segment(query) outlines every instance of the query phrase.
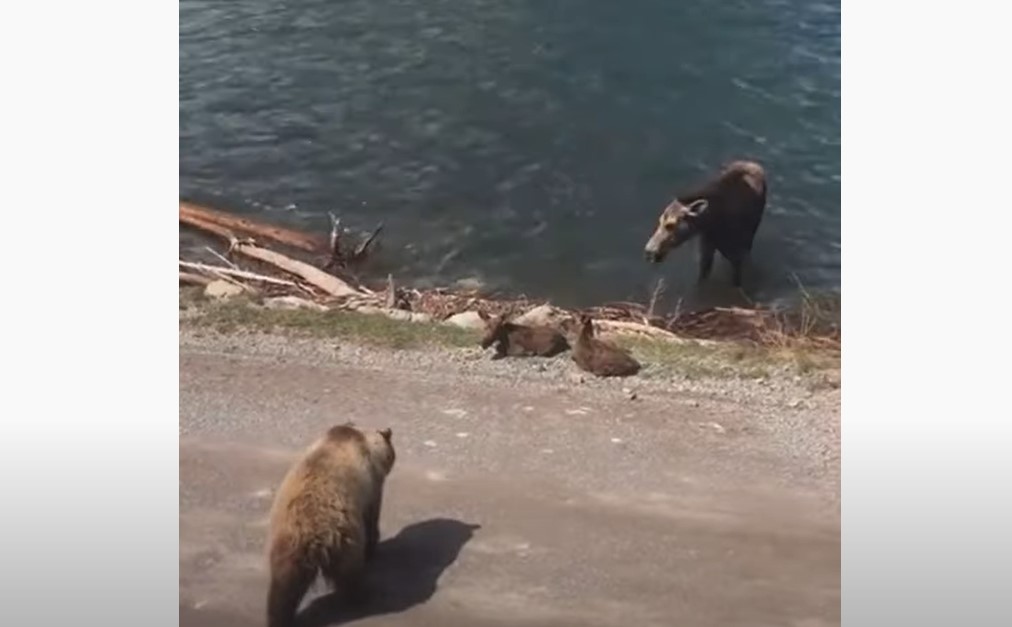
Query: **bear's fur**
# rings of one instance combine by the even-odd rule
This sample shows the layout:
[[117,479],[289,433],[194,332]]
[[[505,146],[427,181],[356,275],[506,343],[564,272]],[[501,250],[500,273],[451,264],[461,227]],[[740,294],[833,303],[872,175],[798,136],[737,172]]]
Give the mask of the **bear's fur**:
[[390,429],[360,430],[349,423],[333,427],[311,445],[285,476],[277,492],[271,511],[268,549],[270,578],[267,606],[268,627],[290,627],[294,624],[299,605],[317,576],[321,575],[330,587],[356,599],[363,591],[364,566],[374,553],[379,539],[379,519],[385,479],[393,467],[396,458]]

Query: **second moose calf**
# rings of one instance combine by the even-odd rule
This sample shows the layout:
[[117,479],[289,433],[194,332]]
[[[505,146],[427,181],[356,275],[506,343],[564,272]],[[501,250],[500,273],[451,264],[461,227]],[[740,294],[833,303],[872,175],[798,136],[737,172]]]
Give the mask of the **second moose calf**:
[[559,331],[549,327],[529,326],[508,322],[505,316],[489,316],[483,313],[479,313],[486,326],[485,333],[481,341],[481,348],[486,349],[495,343],[497,351],[492,359],[500,359],[507,356],[530,356],[553,357],[569,349],[569,343]]
[[594,338],[594,330],[591,318],[586,315],[580,315],[579,320],[578,335],[573,347],[572,359],[581,369],[597,376],[606,377],[616,376],[621,377],[635,375],[641,369],[641,365],[626,351],[618,347]]

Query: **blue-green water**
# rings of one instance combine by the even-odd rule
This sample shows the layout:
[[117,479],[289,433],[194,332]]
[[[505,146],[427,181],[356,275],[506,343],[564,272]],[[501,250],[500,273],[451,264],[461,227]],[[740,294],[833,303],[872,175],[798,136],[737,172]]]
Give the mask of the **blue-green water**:
[[[761,161],[770,171],[770,202],[757,239],[749,290],[757,299],[772,300],[794,291],[795,277],[810,288],[838,288],[840,272],[840,3],[804,0],[360,0],[180,0],[180,196],[326,232],[328,211],[340,212],[346,225],[365,229],[384,221],[382,271],[425,284],[475,277],[487,285],[576,305],[646,297],[657,276],[667,279],[667,300],[705,301],[694,286],[695,248],[687,247],[656,268],[645,263],[641,251],[664,204],[674,194],[731,159],[745,157]],[[727,283],[727,266],[717,265],[713,281]],[[723,299],[723,291],[711,289],[701,295]]]

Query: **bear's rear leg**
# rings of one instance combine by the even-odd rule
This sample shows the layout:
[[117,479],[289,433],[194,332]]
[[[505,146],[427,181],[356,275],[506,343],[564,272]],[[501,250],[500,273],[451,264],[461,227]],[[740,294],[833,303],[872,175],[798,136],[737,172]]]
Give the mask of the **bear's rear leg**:
[[268,594],[267,621],[268,627],[295,627],[297,611],[302,600],[314,580],[316,573],[315,569],[299,563],[294,560],[284,564],[272,564],[270,585]]
[[358,605],[368,601],[369,591],[365,578],[365,542],[357,541],[343,545],[341,550],[333,552],[328,562],[321,570],[322,575],[332,590],[338,593],[347,602]]

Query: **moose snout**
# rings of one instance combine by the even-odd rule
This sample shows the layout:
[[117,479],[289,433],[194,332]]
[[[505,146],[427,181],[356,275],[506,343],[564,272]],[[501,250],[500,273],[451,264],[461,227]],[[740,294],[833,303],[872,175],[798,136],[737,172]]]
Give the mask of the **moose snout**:
[[648,262],[655,263],[659,263],[663,258],[663,254],[659,248],[649,246],[644,249],[644,257]]

